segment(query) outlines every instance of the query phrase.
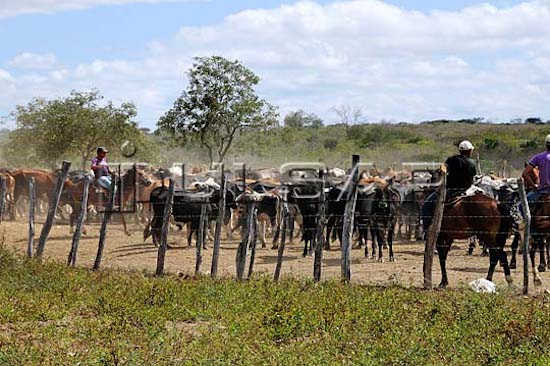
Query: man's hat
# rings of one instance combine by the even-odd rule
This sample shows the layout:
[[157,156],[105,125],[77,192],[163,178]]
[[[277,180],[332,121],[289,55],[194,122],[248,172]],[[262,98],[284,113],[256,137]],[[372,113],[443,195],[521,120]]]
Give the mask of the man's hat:
[[546,144],[550,144],[550,134],[546,136],[546,141],[545,139],[546,143]]
[[102,147],[98,147],[97,150],[97,152],[98,154],[102,152],[108,153],[108,150]]

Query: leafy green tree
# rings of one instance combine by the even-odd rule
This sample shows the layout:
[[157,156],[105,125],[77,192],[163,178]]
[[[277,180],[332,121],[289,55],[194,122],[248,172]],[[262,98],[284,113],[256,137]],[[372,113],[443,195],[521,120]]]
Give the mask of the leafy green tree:
[[284,119],[284,123],[285,127],[296,128],[301,128],[310,127],[316,129],[320,128],[324,126],[323,120],[314,113],[309,114],[304,111],[300,109],[300,110],[288,113]]
[[10,135],[10,140],[6,147],[9,152],[26,155],[30,162],[40,163],[54,167],[60,160],[76,156],[81,160],[83,169],[87,169],[88,163],[98,146],[105,146],[114,150],[120,146],[124,140],[130,140],[138,147],[146,143],[145,137],[132,119],[137,114],[135,106],[130,103],[123,103],[120,107],[116,107],[111,101],[102,102],[103,98],[97,90],[89,92],[81,92],[73,91],[68,97],[50,100],[42,98],[35,98],[26,105],[16,107],[12,115],[16,122],[16,128]]
[[236,138],[245,131],[268,129],[277,125],[278,114],[275,107],[257,96],[254,88],[261,79],[238,61],[231,61],[219,56],[195,58],[195,63],[188,72],[189,82],[187,88],[175,102],[172,108],[161,117],[157,124],[160,130],[172,139],[175,144],[182,146],[186,145],[189,141],[197,141],[206,149],[211,164],[216,161],[221,163],[227,154]]

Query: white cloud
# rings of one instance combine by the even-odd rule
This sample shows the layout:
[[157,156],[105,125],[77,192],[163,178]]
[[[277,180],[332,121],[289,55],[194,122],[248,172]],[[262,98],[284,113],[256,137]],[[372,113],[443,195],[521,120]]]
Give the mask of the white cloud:
[[24,52],[26,53],[21,53],[16,56],[10,61],[9,60],[8,65],[14,68],[25,69],[50,69],[54,67],[57,63],[56,56],[51,53],[43,54],[39,54]]
[[26,14],[41,13],[45,14],[71,10],[80,10],[105,5],[120,5],[132,3],[151,3],[170,2],[187,1],[185,0],[0,0],[0,18],[4,18],[9,17]]
[[121,101],[132,100],[139,106],[141,120],[151,128],[160,115],[169,108],[185,86],[185,72],[191,64],[193,57],[217,54],[240,60],[263,78],[259,90],[262,96],[281,108],[281,113],[300,108],[331,118],[330,110],[333,105],[348,104],[362,107],[370,119],[408,120],[417,121],[434,118],[457,118],[477,116],[506,120],[517,116],[540,115],[550,119],[550,48],[547,44],[550,34],[550,1],[532,1],[505,8],[498,8],[486,4],[469,7],[458,11],[436,11],[426,13],[406,10],[377,0],[353,0],[321,5],[309,0],[272,9],[249,10],[228,16],[220,23],[202,27],[183,27],[172,38],[149,43],[147,57],[140,59],[112,60],[98,59],[70,67],[60,66],[15,77],[9,74],[11,91],[4,100],[0,100],[0,108],[10,108],[35,96],[59,96],[73,89],[97,87],[109,98]]

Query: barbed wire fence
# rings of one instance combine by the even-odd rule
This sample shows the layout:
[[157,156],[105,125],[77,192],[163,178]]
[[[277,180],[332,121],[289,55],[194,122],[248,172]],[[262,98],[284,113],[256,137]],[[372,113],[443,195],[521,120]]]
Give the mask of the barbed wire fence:
[[[373,200],[358,193],[360,171],[372,162],[362,166],[354,159],[353,168],[341,188],[346,194],[336,199],[329,199],[325,193],[334,187],[324,173],[326,167],[315,165],[309,169],[318,173],[311,179],[283,180],[278,190],[279,211],[277,221],[282,228],[276,266],[274,270],[274,279],[278,281],[283,263],[285,244],[291,215],[289,205],[295,204],[296,200],[289,197],[293,188],[302,184],[314,184],[320,193],[313,202],[318,211],[312,214],[302,213],[302,220],[313,218],[317,219],[315,226],[303,227],[304,231],[311,230],[315,251],[312,269],[315,282],[321,280],[323,248],[325,244],[328,218],[332,217],[337,222],[332,228],[342,232],[341,258],[342,278],[346,283],[352,279],[350,253],[354,239],[353,236],[359,224],[355,223],[357,216],[355,207],[363,200]],[[227,193],[224,165],[221,169],[222,184],[215,202],[208,200],[200,203],[201,210],[197,213],[185,217],[190,220],[198,219],[197,249],[195,275],[201,274],[202,250],[209,221],[214,218],[216,222],[212,263],[210,275],[216,278],[218,270],[218,259],[220,254],[221,230],[224,219]],[[240,180],[235,178],[235,182],[244,192],[242,203],[245,207],[246,224],[243,235],[236,252],[237,277],[240,281],[253,275],[258,235],[258,201],[244,189],[247,185],[246,168],[243,164]],[[29,257],[34,255],[40,258],[44,252],[48,235],[56,213],[69,164],[58,173],[55,189],[51,193],[50,206],[38,247],[34,248],[34,226],[36,203],[37,199],[34,184],[29,186],[29,236],[27,253]],[[150,204],[149,199],[138,196],[139,186],[138,180],[135,175],[132,183],[133,201],[130,205],[125,205],[121,198],[115,199],[114,192],[105,203],[107,207],[103,212],[102,225],[94,269],[100,269],[108,223],[112,214],[135,214],[139,205]],[[436,206],[433,224],[429,233],[424,253],[424,283],[426,288],[432,288],[431,273],[431,265],[437,237],[441,234],[451,235],[460,234],[467,234],[471,236],[495,233],[481,230],[464,230],[449,228],[441,228],[442,213],[438,215],[445,203],[445,197]],[[76,262],[78,244],[87,210],[83,208],[88,206],[88,198],[84,194],[71,200],[66,200],[62,203],[80,208],[68,258],[68,264],[74,266]],[[531,216],[525,193],[523,182],[520,178],[518,193],[522,205],[525,224],[523,239],[524,292],[528,292],[528,262]],[[421,188],[422,191],[438,189],[453,192],[446,189],[444,182],[430,183],[416,181],[415,171],[420,171],[424,168],[432,170],[440,166],[438,162],[430,163],[406,163],[402,166],[412,168],[411,189]],[[172,207],[164,212],[162,219],[162,238],[158,256],[159,260],[165,254],[167,247],[167,239],[164,234],[170,216],[178,206],[187,204],[173,199],[179,195],[194,194],[183,189],[183,193],[175,191],[170,199],[164,203],[171,203]],[[0,176],[0,216],[6,212],[6,180]],[[487,219],[496,217],[475,214],[446,216],[446,219]],[[329,212],[327,208],[332,204],[345,202],[345,212],[338,214]],[[124,168],[118,165],[118,175],[111,177],[115,186],[120,185]],[[421,204],[416,195],[412,195],[412,199],[399,201],[400,206],[406,203]],[[408,216],[418,224],[425,219],[419,212]],[[389,198],[383,198],[377,203],[391,206],[394,202]],[[163,187],[168,190],[176,184],[170,178],[165,185],[163,180]],[[218,209],[213,216],[206,208],[209,205],[217,205]],[[186,187],[185,176],[185,166],[183,166],[181,186]],[[397,214],[393,213],[379,218],[389,220]],[[164,268],[159,264],[156,273],[161,275]],[[248,259],[248,276],[244,273]],[[123,197],[124,187],[118,197]],[[517,201],[503,202],[510,205]],[[538,247],[534,248],[540,252],[544,250]],[[364,245],[368,247],[365,239]]]

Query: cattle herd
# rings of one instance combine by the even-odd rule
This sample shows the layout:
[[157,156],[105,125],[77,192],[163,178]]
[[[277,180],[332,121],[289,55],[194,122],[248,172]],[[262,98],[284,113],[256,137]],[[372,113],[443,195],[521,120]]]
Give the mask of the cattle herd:
[[[126,220],[132,211],[135,220],[144,226],[144,239],[151,237],[154,244],[158,246],[163,221],[164,207],[168,193],[168,179],[172,179],[176,185],[170,221],[174,227],[186,227],[188,246],[194,238],[205,246],[212,240],[212,230],[221,210],[227,238],[233,238],[236,232],[245,238],[250,227],[247,217],[254,217],[253,227],[262,246],[266,248],[268,237],[272,236],[272,248],[277,249],[283,235],[292,244],[296,239],[304,243],[303,256],[311,255],[317,244],[328,250],[341,243],[344,235],[352,235],[355,247],[365,249],[365,256],[382,261],[387,247],[389,262],[395,261],[393,245],[394,235],[403,240],[423,240],[421,207],[425,199],[438,188],[442,174],[442,169],[395,170],[390,168],[380,171],[374,167],[356,170],[356,195],[351,232],[343,233],[346,204],[349,200],[350,171],[335,168],[329,169],[294,168],[286,173],[283,169],[262,169],[212,170],[197,168],[184,172],[182,167],[174,166],[169,169],[157,169],[147,165],[134,164],[116,179],[117,193],[114,206],[126,215],[119,215],[127,233]],[[437,248],[443,271],[447,251],[453,238],[470,238],[470,255],[477,240],[488,251],[492,268],[500,260],[508,276],[506,251],[492,253],[494,248],[502,250],[508,236],[513,235],[511,269],[515,268],[519,239],[518,223],[521,219],[517,209],[519,201],[517,180],[487,175],[476,177],[476,182],[467,194],[472,197],[484,196],[488,204],[494,203],[501,221],[496,229],[501,238],[495,241],[483,233],[484,227],[470,223],[459,236],[452,233],[460,232],[460,224],[453,217],[443,222]],[[34,178],[37,199],[47,204],[56,184],[57,172],[34,169],[8,170],[4,169],[0,172],[4,182],[5,202],[4,217],[16,220],[24,214],[29,190],[29,178]],[[86,179],[94,180],[87,171],[75,171],[69,173],[62,192],[58,214],[64,217],[68,212],[71,229],[78,213]],[[88,221],[106,205],[108,193],[92,182],[89,186]],[[533,248],[540,251],[540,265],[533,271],[544,271],[547,266],[548,250],[541,239]],[[222,176],[224,181],[225,193],[224,207],[220,207]],[[202,241],[198,237],[202,219],[204,228]],[[448,284],[443,277],[442,286]],[[248,215],[252,209],[255,215]],[[534,263],[534,249],[531,258]]]

